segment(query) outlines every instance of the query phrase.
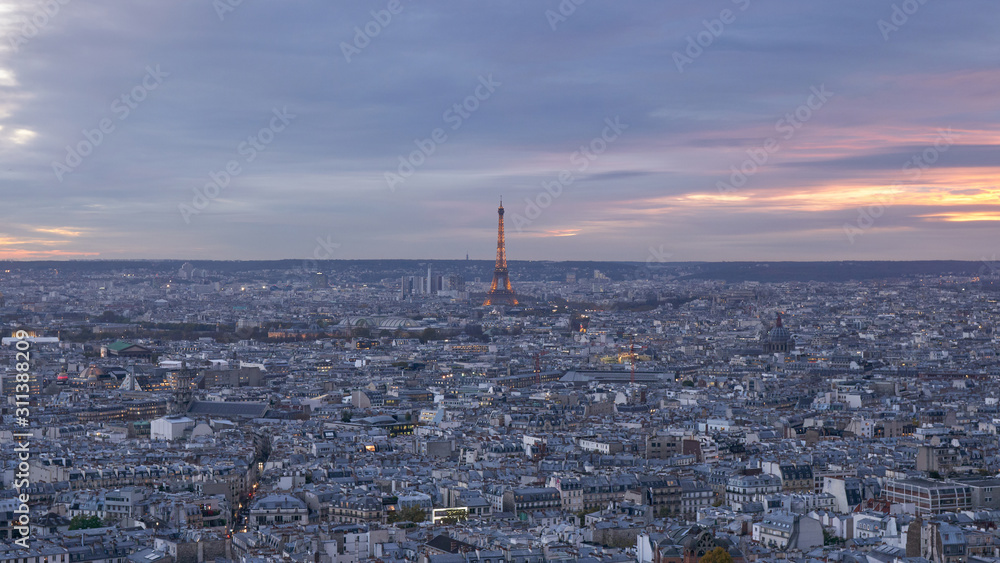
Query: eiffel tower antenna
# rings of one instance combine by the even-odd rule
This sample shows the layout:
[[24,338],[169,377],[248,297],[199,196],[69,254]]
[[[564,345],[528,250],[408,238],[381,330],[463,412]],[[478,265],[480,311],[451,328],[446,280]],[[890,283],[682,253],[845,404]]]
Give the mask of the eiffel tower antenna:
[[507,265],[505,246],[504,225],[504,211],[501,195],[500,205],[498,209],[498,227],[497,250],[494,276],[486,299],[483,304],[485,306],[502,305],[517,306],[518,301],[511,285]]

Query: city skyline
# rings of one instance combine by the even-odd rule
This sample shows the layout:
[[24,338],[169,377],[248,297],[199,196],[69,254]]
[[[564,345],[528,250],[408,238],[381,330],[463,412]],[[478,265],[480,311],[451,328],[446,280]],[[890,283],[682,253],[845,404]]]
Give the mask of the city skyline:
[[290,7],[223,0],[120,7],[104,1],[34,3],[0,0],[0,151],[7,212],[0,240],[0,259],[329,259],[398,258],[490,260],[495,248],[494,205],[504,195],[508,250],[511,260],[701,261],[995,259],[998,233],[995,88],[1000,78],[992,26],[1000,7],[986,2],[850,1],[831,6],[737,0],[664,6],[651,1],[615,7],[571,0],[448,7],[390,0],[349,7],[302,1]]

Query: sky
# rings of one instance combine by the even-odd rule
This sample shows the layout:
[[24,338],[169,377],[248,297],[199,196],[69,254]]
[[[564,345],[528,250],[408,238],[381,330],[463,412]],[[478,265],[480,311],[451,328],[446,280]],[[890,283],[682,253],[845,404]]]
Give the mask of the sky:
[[625,0],[168,0],[0,0],[0,259],[358,259],[362,258],[493,259],[498,202],[504,200],[508,259],[665,261],[995,259],[1000,250],[1000,149],[1000,4],[993,0]]

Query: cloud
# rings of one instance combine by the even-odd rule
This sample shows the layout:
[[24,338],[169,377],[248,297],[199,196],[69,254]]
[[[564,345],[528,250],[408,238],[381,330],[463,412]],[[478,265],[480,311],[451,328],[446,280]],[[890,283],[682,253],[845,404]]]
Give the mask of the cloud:
[[[676,247],[674,259],[822,259],[977,256],[994,252],[983,231],[995,227],[993,220],[956,221],[954,217],[990,217],[991,209],[966,210],[996,197],[998,66],[992,44],[1000,5],[984,0],[927,3],[885,42],[876,23],[892,13],[890,1],[846,0],[832,5],[784,0],[770,2],[667,3],[645,0],[622,6],[586,2],[554,30],[544,14],[557,0],[440,5],[405,0],[387,24],[369,25],[386,2],[345,3],[299,0],[281,4],[244,2],[220,19],[209,1],[117,3],[96,0],[67,3],[25,42],[0,49],[0,183],[5,202],[16,256],[47,252],[108,257],[289,258],[309,256],[318,237],[337,239],[339,257],[492,257],[498,196],[511,213],[521,213],[564,170],[573,180],[523,231],[508,230],[511,259],[646,259],[649,247]],[[875,227],[853,246],[844,240],[841,226],[896,182],[904,188]],[[671,58],[727,7],[737,18],[680,74]],[[957,132],[956,144],[916,180],[900,173],[901,165],[947,127]],[[769,137],[782,146],[734,193],[720,193],[715,186]],[[786,140],[775,123],[807,102],[810,88],[824,84],[837,95]],[[448,136],[393,193],[384,176],[440,127]],[[233,160],[242,169],[204,210],[186,224],[177,207],[189,202]],[[606,119],[618,117],[630,127],[584,168],[572,156],[601,133]],[[39,4],[0,0],[0,37],[15,38]],[[285,108],[299,116],[250,159],[244,147],[267,126],[275,108]],[[59,182],[52,166],[89,142],[93,149]],[[489,74],[501,85],[471,111],[463,106]],[[366,27],[379,30],[348,63],[342,52]],[[169,73],[155,89],[141,90],[148,67]],[[102,123],[114,126],[96,141]]]

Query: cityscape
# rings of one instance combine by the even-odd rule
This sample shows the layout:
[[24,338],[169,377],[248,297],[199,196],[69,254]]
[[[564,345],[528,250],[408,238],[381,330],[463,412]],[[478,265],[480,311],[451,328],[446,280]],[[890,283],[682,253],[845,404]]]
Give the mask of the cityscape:
[[972,562],[996,560],[999,505],[1000,368],[996,356],[1000,272],[985,262],[783,264],[635,263],[507,263],[502,205],[498,210],[497,261],[398,261],[300,263],[192,262],[9,262],[0,275],[3,317],[13,331],[4,340],[4,483],[0,508],[6,561],[418,561],[422,563],[592,561],[656,563],[708,560],[765,561],[778,559]]
[[996,0],[748,0],[254,1],[0,0],[0,389],[0,563],[1000,563],[1000,160]]

